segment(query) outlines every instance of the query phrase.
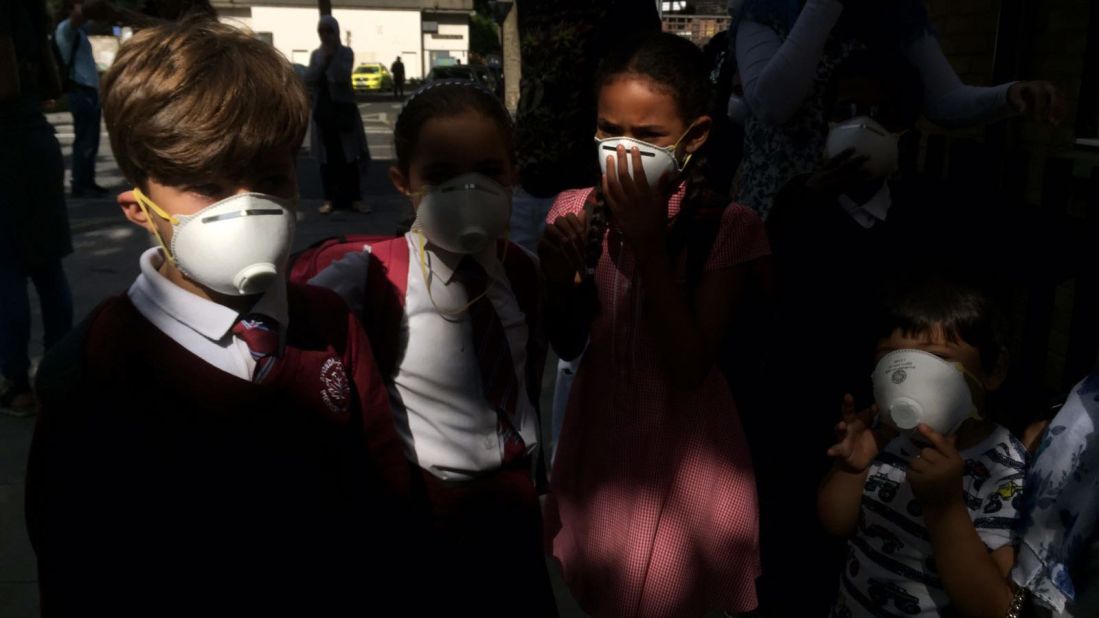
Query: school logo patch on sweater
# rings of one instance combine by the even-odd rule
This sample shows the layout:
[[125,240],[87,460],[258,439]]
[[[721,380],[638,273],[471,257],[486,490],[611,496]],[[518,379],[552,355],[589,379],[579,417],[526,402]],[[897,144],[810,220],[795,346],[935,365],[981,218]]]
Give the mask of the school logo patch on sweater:
[[324,402],[331,412],[342,416],[348,412],[350,404],[350,385],[345,368],[341,360],[333,357],[325,361],[321,369],[321,380],[323,387],[321,395]]

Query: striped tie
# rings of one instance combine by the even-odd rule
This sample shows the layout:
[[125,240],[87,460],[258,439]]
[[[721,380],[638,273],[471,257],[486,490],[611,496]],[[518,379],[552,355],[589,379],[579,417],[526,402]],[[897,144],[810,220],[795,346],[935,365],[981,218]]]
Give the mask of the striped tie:
[[475,352],[479,362],[483,391],[486,399],[497,413],[497,432],[504,451],[503,464],[507,465],[521,459],[526,454],[526,445],[513,423],[516,412],[520,385],[515,373],[515,368],[505,331],[494,307],[486,292],[490,283],[487,271],[473,258],[467,255],[458,266],[457,273],[470,299],[475,299],[469,310],[473,328]]
[[258,314],[249,314],[241,318],[232,328],[232,333],[248,345],[251,355],[256,364],[252,379],[253,383],[261,383],[267,376],[277,357],[279,342],[278,323],[272,319],[266,316]]

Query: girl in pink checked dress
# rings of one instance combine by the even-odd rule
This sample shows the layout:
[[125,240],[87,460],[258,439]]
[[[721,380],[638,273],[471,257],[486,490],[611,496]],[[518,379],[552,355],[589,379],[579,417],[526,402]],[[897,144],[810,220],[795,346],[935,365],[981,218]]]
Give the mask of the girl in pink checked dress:
[[628,42],[605,58],[599,77],[599,112],[596,144],[604,170],[601,187],[563,193],[554,205],[540,253],[549,291],[550,339],[561,358],[576,358],[589,342],[574,383],[553,469],[546,518],[548,540],[573,594],[585,610],[594,616],[691,618],[714,609],[740,613],[756,607],[755,579],[759,575],[757,502],[750,456],[732,396],[715,363],[719,345],[741,298],[750,269],[770,254],[762,223],[753,211],[721,199],[706,189],[703,152],[710,131],[708,80],[700,50],[676,35],[657,34]]

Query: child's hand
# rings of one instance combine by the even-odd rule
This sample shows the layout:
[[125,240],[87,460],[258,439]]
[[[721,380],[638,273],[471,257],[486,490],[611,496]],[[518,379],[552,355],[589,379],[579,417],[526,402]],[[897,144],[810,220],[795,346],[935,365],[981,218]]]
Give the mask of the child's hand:
[[571,214],[559,218],[552,224],[547,227],[538,251],[542,269],[548,283],[561,286],[571,285],[577,282],[578,274],[584,270],[587,233],[587,214],[581,211],[579,215]]
[[842,408],[843,420],[836,425],[836,432],[839,442],[828,449],[827,454],[837,459],[848,472],[861,473],[869,467],[879,452],[885,438],[871,429],[872,422],[878,411],[877,406],[874,405],[860,412],[855,412],[853,397],[849,394],[844,397]]
[[943,508],[963,500],[963,484],[964,460],[955,446],[955,436],[945,437],[925,424],[921,424],[917,430],[932,446],[923,449],[910,463],[907,478],[915,496],[925,509]]
[[[619,228],[636,253],[639,260],[644,260],[655,255],[663,255],[668,223],[667,192],[650,188],[643,166],[640,150],[634,146],[628,153],[624,146],[618,146],[616,163],[613,157],[608,155],[606,173],[603,178],[604,195]],[[628,157],[632,157],[634,174],[630,176]],[[668,181],[666,177],[661,179],[661,186],[666,188]]]

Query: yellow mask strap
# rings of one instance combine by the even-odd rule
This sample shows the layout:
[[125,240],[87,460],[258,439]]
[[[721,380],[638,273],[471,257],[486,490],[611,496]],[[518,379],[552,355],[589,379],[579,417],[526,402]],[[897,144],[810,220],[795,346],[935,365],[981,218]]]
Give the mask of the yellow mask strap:
[[[139,205],[147,218],[151,218],[150,210],[163,219],[174,225],[178,225],[179,221],[175,216],[170,214],[165,211],[149,198],[139,189],[135,187],[133,193]],[[166,257],[171,263],[175,264],[175,259],[167,245],[164,241],[156,225],[152,225],[153,233],[164,252]]]
[[955,361],[950,363],[961,373],[969,388],[974,409],[973,418],[982,419],[987,399],[983,384],[979,379],[968,370],[965,367],[962,363]]
[[[672,147],[672,154],[674,159],[677,151],[683,140],[690,132],[694,128],[695,124],[693,122],[684,132]],[[693,156],[693,152],[686,156],[681,165],[677,162],[678,168],[677,172],[683,172],[688,166]]]
[[[484,292],[461,307],[456,309],[446,310],[441,309],[433,297],[432,286],[432,277],[427,265],[426,240],[421,230],[414,231],[416,239],[418,261],[429,297],[436,311],[445,318],[456,317],[466,312],[476,303],[488,295],[488,291],[495,282],[490,281]],[[506,257],[509,243],[505,242],[503,253],[501,261]]]

